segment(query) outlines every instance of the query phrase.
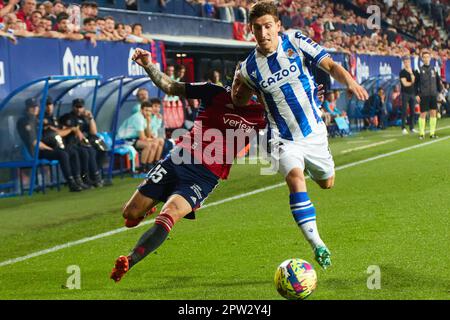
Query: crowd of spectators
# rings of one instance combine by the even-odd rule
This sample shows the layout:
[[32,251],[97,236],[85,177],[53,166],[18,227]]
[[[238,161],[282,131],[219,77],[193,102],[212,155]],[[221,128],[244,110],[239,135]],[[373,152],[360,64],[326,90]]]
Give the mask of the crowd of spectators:
[[[315,0],[284,0],[280,6],[280,14],[285,26],[295,29],[299,29],[319,43],[323,44],[327,49],[350,53],[365,53],[400,56],[417,53],[422,48],[432,49],[433,56],[449,57],[448,39],[441,39],[436,27],[424,27],[422,18],[413,14],[409,5],[400,6],[397,1],[384,1],[392,5],[387,5],[382,1],[361,1],[355,2],[365,10],[369,4],[377,4],[381,10],[381,21],[392,22],[388,28],[381,28],[373,25],[373,21],[369,22],[366,18],[356,15],[354,11],[345,9],[344,4]],[[414,41],[414,37],[405,37],[398,31],[411,32],[420,41]]]
[[[438,49],[444,46],[448,47],[447,39],[442,39],[439,31],[439,27],[445,28],[445,20],[450,19],[450,8],[448,0],[443,1],[435,0],[417,0],[409,2],[407,1],[400,2],[399,0],[356,0],[355,3],[365,10],[369,5],[377,5],[381,10],[381,18],[391,26],[408,34],[416,38],[421,45],[428,48]],[[426,25],[424,21],[425,16],[431,19],[431,25]]]
[[68,5],[59,0],[56,0],[52,2],[48,0],[38,4],[35,0],[22,0],[19,7],[19,0],[11,0],[5,5],[3,0],[0,0],[0,36],[5,36],[15,43],[18,37],[36,37],[55,38],[73,40],[80,40],[87,39],[95,46],[97,40],[110,41],[123,41],[133,43],[150,43],[152,40],[143,36],[143,29],[142,25],[138,23],[131,25],[125,24],[118,22],[111,16],[100,17],[98,14],[98,6],[96,2],[83,2],[81,6],[75,5]]
[[[392,0],[352,0],[364,10],[370,5],[376,4],[381,10],[381,19],[389,24],[388,28],[369,27],[368,20],[345,8],[343,4],[330,1],[308,0],[277,0],[280,14],[285,29],[299,29],[330,50],[349,53],[365,53],[400,56],[417,53],[423,47],[431,49],[434,57],[449,57],[449,38],[443,39],[438,30],[438,26],[445,27],[448,32],[450,19],[449,0],[415,0],[416,5],[431,14],[433,25],[425,26],[421,11],[412,10],[412,4],[406,1]],[[47,1],[38,4],[35,0],[23,0],[19,7],[19,0],[10,0],[5,5],[4,0],[0,0],[0,34],[15,41],[16,37],[45,37],[75,40],[88,39],[94,46],[98,40],[148,43],[152,41],[143,34],[143,28],[141,24],[128,25],[116,21],[110,16],[102,17],[98,16],[98,6],[95,2],[87,1],[79,5],[66,5],[61,0]],[[230,22],[238,21],[247,22],[249,9],[256,0],[185,0],[188,2],[202,5],[202,16]],[[403,37],[399,31],[413,36],[419,40],[415,42],[412,37]],[[160,5],[165,6],[166,2],[161,0]]]

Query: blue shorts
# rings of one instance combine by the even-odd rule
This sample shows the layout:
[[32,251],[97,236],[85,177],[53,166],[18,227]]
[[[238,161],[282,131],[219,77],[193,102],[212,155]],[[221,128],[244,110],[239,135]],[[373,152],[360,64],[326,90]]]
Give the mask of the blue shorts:
[[156,200],[164,202],[172,195],[177,194],[183,197],[190,205],[193,211],[185,217],[195,219],[194,211],[200,207],[210,193],[218,184],[219,178],[201,164],[185,164],[175,165],[169,155],[164,159],[160,161],[149,171],[145,180],[138,188],[139,192],[146,197]]

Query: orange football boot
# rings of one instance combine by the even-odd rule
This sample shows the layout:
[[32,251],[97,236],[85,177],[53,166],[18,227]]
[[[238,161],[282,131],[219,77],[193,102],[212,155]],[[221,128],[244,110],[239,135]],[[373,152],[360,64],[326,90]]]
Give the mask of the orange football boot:
[[120,281],[123,276],[128,272],[129,268],[129,263],[130,257],[125,256],[121,256],[116,260],[115,265],[114,269],[113,267],[110,277],[110,278],[114,280],[116,283]]

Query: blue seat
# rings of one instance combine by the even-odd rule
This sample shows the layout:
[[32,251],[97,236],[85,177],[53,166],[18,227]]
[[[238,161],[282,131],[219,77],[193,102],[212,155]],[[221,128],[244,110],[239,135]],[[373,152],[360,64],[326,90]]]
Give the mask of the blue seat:
[[[60,191],[60,185],[59,164],[59,160],[38,159],[37,166],[38,170],[41,175],[41,183],[39,186],[43,193],[45,194],[45,188],[46,186],[44,169],[47,165],[50,169],[50,176],[51,182],[49,186],[52,187],[56,186],[57,190]],[[20,190],[22,195],[24,194],[24,190],[22,178],[21,173],[21,169],[26,168],[32,168],[34,160],[27,148],[24,145],[21,150],[25,161],[23,166],[18,167],[19,172]],[[54,169],[57,172],[54,175]],[[54,180],[56,176],[56,181]]]

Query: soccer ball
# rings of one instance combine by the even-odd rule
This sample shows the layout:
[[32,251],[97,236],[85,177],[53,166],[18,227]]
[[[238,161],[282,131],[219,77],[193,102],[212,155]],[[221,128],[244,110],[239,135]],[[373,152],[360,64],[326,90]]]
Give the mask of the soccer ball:
[[305,299],[315,290],[317,283],[317,275],[312,265],[306,261],[298,258],[295,258],[286,260],[280,264],[275,273],[275,277],[274,279],[276,288],[280,295],[289,300],[301,300]]

